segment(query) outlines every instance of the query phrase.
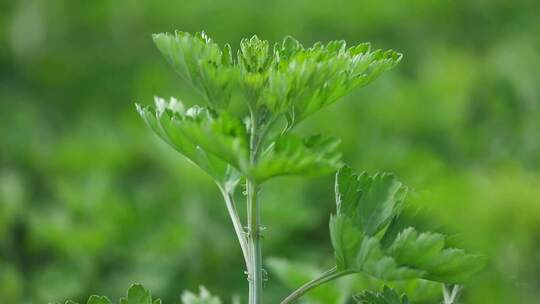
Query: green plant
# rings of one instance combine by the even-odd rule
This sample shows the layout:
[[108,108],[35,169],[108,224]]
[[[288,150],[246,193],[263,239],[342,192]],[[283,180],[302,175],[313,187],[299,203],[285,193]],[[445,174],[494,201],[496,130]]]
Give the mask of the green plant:
[[[157,34],[152,37],[158,48],[184,80],[200,94],[205,104],[188,107],[174,97],[169,100],[155,97],[155,107],[137,105],[138,112],[150,128],[167,143],[202,169],[214,180],[222,194],[245,260],[250,304],[263,304],[263,283],[265,276],[263,265],[260,191],[265,182],[278,176],[293,175],[309,176],[337,172],[335,186],[337,211],[330,219],[330,233],[335,255],[335,266],[298,288],[283,300],[282,304],[292,303],[314,288],[341,277],[361,273],[387,281],[421,279],[457,285],[482,266],[482,258],[459,249],[446,248],[444,235],[429,232],[420,233],[406,224],[399,215],[405,206],[406,187],[393,175],[388,173],[358,174],[341,162],[338,139],[317,135],[305,138],[293,133],[294,128],[312,114],[336,101],[353,90],[368,84],[400,61],[403,56],[395,51],[372,50],[368,43],[346,48],[345,41],[333,41],[327,44],[318,43],[307,49],[294,39],[288,36],[281,44],[272,45],[256,37],[242,40],[235,59],[229,44],[221,48],[203,33],[194,34],[178,32],[174,34]],[[359,303],[407,303],[407,297],[399,297],[395,291],[385,287],[382,293],[366,292],[355,297]],[[121,303],[153,303],[148,292],[136,285],[128,292],[128,298]],[[220,303],[219,299],[213,297],[203,288],[200,295],[186,294],[183,298],[184,303]],[[237,211],[236,191],[240,186],[245,187],[247,214],[244,221]],[[139,302],[131,301],[130,295],[133,289],[137,288],[142,296]],[[89,303],[109,303],[106,298],[92,297]]]

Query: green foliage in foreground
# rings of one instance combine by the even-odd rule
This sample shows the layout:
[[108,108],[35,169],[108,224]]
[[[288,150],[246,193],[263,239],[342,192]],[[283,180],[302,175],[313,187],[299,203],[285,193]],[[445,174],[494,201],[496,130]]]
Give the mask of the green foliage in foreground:
[[[151,292],[145,289],[142,285],[138,284],[134,284],[128,289],[127,296],[119,300],[118,304],[160,304],[162,303],[160,299],[152,299]],[[108,298],[104,296],[92,295],[85,304],[113,304]],[[66,304],[78,304],[72,301],[67,301]],[[197,302],[185,302],[185,304],[199,303]]]
[[[137,105],[138,112],[149,127],[162,139],[212,177],[221,191],[243,254],[249,283],[249,304],[263,304],[263,267],[261,213],[259,194],[264,183],[275,177],[289,175],[311,176],[338,171],[336,175],[335,192],[337,211],[330,219],[330,235],[335,254],[335,266],[293,291],[281,304],[293,303],[310,291],[326,283],[351,274],[361,273],[387,281],[424,279],[444,283],[459,283],[482,267],[482,258],[459,249],[447,248],[444,236],[436,233],[418,233],[400,220],[400,214],[404,207],[407,188],[391,173],[358,174],[342,163],[338,140],[317,135],[306,137],[293,133],[294,128],[304,119],[357,88],[364,86],[398,63],[402,56],[394,51],[372,50],[369,44],[347,47],[345,41],[335,41],[306,48],[290,36],[271,48],[269,42],[255,37],[242,40],[235,60],[229,45],[221,48],[203,33],[192,35],[188,33],[178,32],[174,34],[154,34],[155,44],[184,80],[192,85],[201,95],[204,102],[188,108],[174,97],[167,100],[155,97],[155,107]],[[385,288],[382,293],[364,293],[357,297],[361,303],[406,304],[406,297],[401,300],[394,291]],[[139,285],[135,285],[128,292],[128,296],[120,304],[154,304],[150,294]],[[219,299],[212,297],[204,288],[199,295],[185,293],[182,298],[184,304],[206,303],[219,304]],[[246,225],[239,214],[235,194],[238,185],[245,185]],[[88,304],[111,304],[106,298],[93,296]],[[231,107],[233,96],[243,101],[240,106]],[[346,299],[351,296],[345,292],[340,298]]]
[[[153,299],[150,291],[146,289],[140,284],[134,284],[128,289],[127,296],[119,300],[118,304],[162,304],[161,299]],[[218,297],[212,296],[202,285],[198,294],[187,291],[181,295],[182,304],[222,304]],[[85,304],[110,304],[114,303],[104,296],[92,295]],[[72,301],[68,301],[64,304],[79,304]]]
[[406,295],[401,296],[397,294],[395,290],[389,288],[389,287],[385,286],[382,292],[366,291],[354,297],[358,304],[407,304],[409,303],[408,299]]

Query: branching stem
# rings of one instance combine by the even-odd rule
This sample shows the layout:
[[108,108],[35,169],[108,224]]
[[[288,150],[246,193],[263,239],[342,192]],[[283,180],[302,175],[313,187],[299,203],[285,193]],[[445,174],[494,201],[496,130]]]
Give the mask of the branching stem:
[[460,285],[456,285],[446,284],[442,284],[443,292],[443,304],[455,304],[458,298],[462,288]]
[[[262,304],[263,294],[263,276],[260,221],[260,209],[258,197],[259,186],[255,181],[248,178],[246,182],[247,198],[248,243],[250,267],[248,267],[249,273],[249,304]],[[260,137],[258,126],[257,116],[252,111],[251,116],[250,154],[250,161],[253,165],[257,162]]]

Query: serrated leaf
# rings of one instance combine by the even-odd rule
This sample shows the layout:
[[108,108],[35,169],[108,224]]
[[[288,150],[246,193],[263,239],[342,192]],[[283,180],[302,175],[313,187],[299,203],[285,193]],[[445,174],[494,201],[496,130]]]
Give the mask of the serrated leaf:
[[238,51],[238,64],[244,73],[260,73],[264,71],[267,67],[270,61],[269,46],[269,41],[259,39],[255,34],[252,38],[248,39],[245,38],[241,40],[240,44],[240,48]]
[[[142,285],[138,284],[134,284],[128,289],[127,296],[128,297],[122,298],[118,301],[122,304],[161,304],[161,300],[159,299],[152,300],[151,293],[150,291],[145,289]],[[87,304],[112,304],[108,298],[104,296],[93,295],[88,298]],[[78,303],[69,300],[64,304],[76,304]]]
[[173,120],[174,127],[179,129],[191,142],[225,161],[238,169],[246,168],[248,161],[248,137],[245,125],[241,121],[230,116],[226,113],[217,114],[208,109],[196,108],[192,108],[194,111],[182,117],[177,114]]
[[445,236],[438,233],[427,232],[419,234],[414,228],[410,227],[402,231],[397,237],[387,251],[391,255],[402,264],[426,271],[425,279],[449,283],[460,283],[469,276],[474,273],[483,268],[485,262],[483,257],[477,255],[467,254],[463,249],[445,248]]
[[210,293],[204,286],[200,286],[199,289],[199,294],[196,294],[189,291],[185,291],[182,295],[181,297],[182,301],[182,304],[220,304],[222,303],[220,299],[210,294]]
[[340,140],[333,138],[324,139],[320,136],[314,136],[303,139],[291,134],[279,137],[274,143],[262,156],[260,161],[255,167],[250,169],[249,173],[254,179],[262,181],[272,177],[284,175],[317,175],[331,172],[340,166],[341,153],[338,150]]
[[358,295],[354,296],[354,299],[360,304],[408,304],[409,302],[406,295],[401,296],[394,290],[384,285],[384,288],[382,292],[366,291]]
[[364,236],[358,228],[354,226],[352,220],[343,215],[332,215],[330,219],[330,233],[332,245],[334,249],[335,256],[338,269],[343,270],[349,269],[355,267],[357,255]]
[[320,109],[334,102],[354,89],[366,85],[375,79],[383,72],[391,68],[401,60],[401,54],[391,51],[371,51],[369,44],[363,44],[347,49],[345,41],[333,41],[325,45],[318,43],[310,48],[306,49],[294,39],[287,36],[281,46],[275,45],[274,50],[275,63],[270,67],[268,74],[268,84],[263,94],[266,105],[274,112],[285,112],[290,125],[293,126]]
[[335,252],[336,264],[340,271],[364,272],[378,278],[389,280],[397,280],[419,278],[450,283],[457,283],[483,267],[482,258],[478,256],[467,254],[462,249],[445,248],[444,235],[430,232],[419,234],[412,228],[405,229],[399,233],[395,232],[402,226],[399,215],[403,207],[406,189],[393,175],[384,173],[370,176],[366,173],[356,174],[348,167],[344,167],[337,173],[335,185],[337,212],[330,220],[330,231],[332,243]]
[[204,96],[208,103],[217,108],[225,108],[228,104],[230,100],[232,90],[237,81],[238,75],[238,69],[233,66],[233,61],[231,55],[230,46],[226,45],[223,50],[211,39],[203,32],[194,34],[177,31],[173,34],[168,33],[154,34],[153,37],[154,42],[160,51],[173,66],[183,79],[192,85],[200,94]]
[[166,102],[163,98],[155,97],[155,107],[137,105],[137,109],[140,115],[146,123],[159,137],[197,165],[221,184],[233,189],[239,179],[237,170],[233,166],[239,167],[242,157],[246,157],[245,129],[240,122],[236,122],[225,116],[221,117],[207,109],[195,106],[186,110],[181,102],[173,98]]
[[337,215],[343,214],[352,220],[353,224],[361,228],[363,233],[370,236],[375,235],[387,226],[387,225],[399,212],[402,206],[407,189],[402,183],[397,180],[393,174],[387,173],[380,173],[370,176],[365,172],[359,175],[355,174],[350,168],[344,167],[337,173],[336,180],[336,193]]
[[231,49],[228,44],[222,49],[204,33],[191,34],[183,32],[177,32],[152,35],[158,48],[184,80],[193,85],[214,108],[225,109],[229,103],[234,88],[239,88],[247,99],[250,109],[257,113],[262,109],[268,109],[276,116],[286,117],[289,130],[307,117],[357,88],[366,85],[375,79],[382,73],[396,65],[401,59],[402,55],[391,50],[385,51],[378,50],[372,51],[370,45],[366,43],[347,48],[345,41],[332,41],[327,44],[316,43],[311,48],[306,48],[292,37],[285,37],[282,43],[276,43],[272,49],[269,42],[254,36],[249,39],[242,39],[235,62],[231,55]]
[[103,296],[100,296],[94,295],[90,297],[87,303],[88,304],[111,304],[111,303],[107,297]]
[[379,240],[373,237],[363,239],[359,252],[357,256],[356,267],[360,267],[356,270],[364,272],[378,278],[386,280],[400,280],[418,278],[422,277],[424,273],[422,270],[411,268],[399,263],[392,257],[382,250]]
[[126,300],[127,300],[126,304],[152,304],[152,299],[150,291],[146,290],[142,285],[138,284],[135,284],[130,287],[128,291]]
[[340,271],[355,272],[363,272],[377,278],[389,280],[401,280],[415,278],[421,276],[423,272],[400,265],[392,257],[385,254],[376,238],[367,236],[356,226],[353,223],[351,219],[343,215],[331,216],[330,225],[331,240],[335,253],[337,267]]

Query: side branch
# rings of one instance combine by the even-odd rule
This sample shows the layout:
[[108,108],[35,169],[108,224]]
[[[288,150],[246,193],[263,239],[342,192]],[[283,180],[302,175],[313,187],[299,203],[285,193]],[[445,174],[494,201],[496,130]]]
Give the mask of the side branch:
[[230,217],[241,248],[242,252],[245,262],[248,274],[250,271],[250,259],[248,249],[248,244],[246,236],[244,232],[242,223],[240,219],[234,203],[234,200],[231,194],[227,191],[220,185],[218,186],[224,198],[228,212]]
[[353,273],[349,271],[338,271],[336,267],[334,267],[329,270],[325,272],[318,277],[306,283],[292,293],[279,304],[288,304],[293,303],[309,291],[323,284],[335,279]]

